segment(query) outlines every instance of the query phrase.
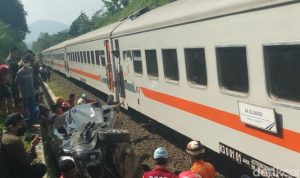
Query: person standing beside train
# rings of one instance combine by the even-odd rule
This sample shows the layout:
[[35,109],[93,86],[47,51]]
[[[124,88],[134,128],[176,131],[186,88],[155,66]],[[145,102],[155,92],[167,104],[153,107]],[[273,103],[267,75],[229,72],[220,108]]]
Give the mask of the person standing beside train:
[[19,87],[20,92],[24,102],[24,108],[26,113],[31,119],[30,118],[30,123],[33,124],[35,120],[34,116],[35,114],[35,108],[37,104],[35,98],[35,91],[33,79],[34,70],[33,69],[31,66],[31,57],[29,56],[25,56],[23,60],[23,65],[24,65],[18,72],[15,80]]
[[166,168],[167,166],[168,160],[167,162],[168,156],[168,152],[162,147],[158,147],[154,152],[153,159],[154,157],[155,164],[155,168],[152,170],[144,173],[143,178],[163,178],[178,178],[178,176],[172,173]]
[[202,178],[215,178],[216,174],[216,172],[214,166],[210,163],[203,160],[204,152],[205,154],[205,149],[203,145],[202,145],[200,141],[193,141],[189,142],[186,148],[186,152],[190,155],[191,161],[193,164],[191,170],[192,171],[195,173],[199,174]]

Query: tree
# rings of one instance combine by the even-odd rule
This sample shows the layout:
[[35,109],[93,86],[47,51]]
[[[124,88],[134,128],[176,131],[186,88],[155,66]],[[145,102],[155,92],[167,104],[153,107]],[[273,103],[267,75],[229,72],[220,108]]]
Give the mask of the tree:
[[52,46],[62,42],[69,39],[70,37],[68,33],[68,30],[63,30],[65,31],[62,31],[52,35],[50,35],[47,33],[41,33],[38,39],[32,45],[32,50],[37,54],[41,53],[44,50]]
[[121,10],[121,9],[125,7],[129,4],[129,0],[109,0],[111,1],[106,0],[102,0],[109,14],[113,14]]
[[19,40],[23,40],[25,37],[26,33],[29,33],[28,28],[25,16],[26,18],[27,13],[26,13],[22,4],[19,0],[0,0],[0,20],[1,20],[6,24],[7,24],[15,31],[17,39]]
[[38,39],[36,40],[38,41],[33,42],[32,46],[33,52],[38,53],[50,47],[52,43],[51,42],[51,38],[49,34],[47,33],[40,33],[40,35]]
[[4,63],[4,61],[8,55],[9,53],[10,48],[14,47],[18,47],[21,50],[25,50],[26,48],[25,44],[22,41],[18,40],[14,32],[10,26],[0,21],[0,63]]
[[88,16],[83,12],[82,11],[78,18],[73,21],[70,27],[69,34],[70,36],[75,37],[85,33],[90,32],[88,31],[92,28],[90,28],[90,22]]

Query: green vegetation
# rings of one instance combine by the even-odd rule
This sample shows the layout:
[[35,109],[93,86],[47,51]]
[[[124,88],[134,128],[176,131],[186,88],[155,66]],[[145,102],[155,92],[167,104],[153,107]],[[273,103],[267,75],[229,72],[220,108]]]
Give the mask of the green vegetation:
[[69,30],[70,31],[65,31],[52,35],[46,33],[42,33],[36,42],[33,43],[33,50],[35,53],[39,53],[45,49],[71,38],[84,34],[88,32],[120,20],[121,19],[128,16],[133,13],[143,8],[147,7],[151,9],[171,2],[176,0],[102,0],[104,4],[104,8],[99,9],[90,19],[86,15],[83,11],[79,16],[79,17],[74,20]]
[[70,36],[75,37],[88,32],[90,31],[90,21],[87,15],[83,12],[82,12],[78,18],[74,20],[70,27],[69,34]]
[[96,29],[114,22],[118,21],[123,18],[128,16],[133,13],[139,10],[140,9],[147,7],[151,9],[164,5],[171,2],[176,1],[174,0],[130,0],[128,5],[124,8],[122,8],[116,12],[114,12],[108,11],[109,7],[110,6],[106,6],[106,10],[101,10],[101,12],[99,11],[94,14],[91,20],[91,23],[92,29]]
[[26,13],[22,4],[21,1],[17,0],[1,0],[0,3],[0,19],[6,24],[10,25],[11,29],[12,28],[16,38],[19,40],[23,40],[25,37],[26,33],[29,33],[28,28],[25,16],[26,16]]
[[13,47],[17,47],[21,50],[25,50],[26,46],[22,41],[25,37],[26,33],[28,33],[28,29],[25,16],[26,16],[26,12],[24,10],[22,3],[18,0],[1,0],[0,3],[0,63],[4,63],[5,58],[8,56],[9,50],[9,49]]
[[51,89],[55,95],[55,96],[64,98],[68,98],[69,96],[68,97],[68,92],[66,92],[66,90],[62,85],[58,85],[60,84],[54,80],[51,80],[51,82],[48,82],[48,85]]

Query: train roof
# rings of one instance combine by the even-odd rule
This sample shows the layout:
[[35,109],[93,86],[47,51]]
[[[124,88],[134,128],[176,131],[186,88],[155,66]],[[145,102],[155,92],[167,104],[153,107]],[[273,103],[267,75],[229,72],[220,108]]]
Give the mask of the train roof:
[[133,20],[127,20],[114,31],[113,37],[123,36],[124,35],[157,29],[163,28],[176,25],[202,20],[226,15],[256,9],[287,2],[298,1],[296,0],[178,0],[174,2],[160,7],[152,10]]
[[66,40],[66,41],[60,43],[52,47],[51,50],[55,50],[63,48],[70,42],[70,40]]
[[111,31],[117,27],[122,22],[118,21],[118,22],[113,23],[109,25],[102,27],[93,31],[89,32],[85,34],[70,40],[69,41],[66,45],[72,45],[80,43],[94,40],[99,39],[105,38],[109,38],[110,36]]

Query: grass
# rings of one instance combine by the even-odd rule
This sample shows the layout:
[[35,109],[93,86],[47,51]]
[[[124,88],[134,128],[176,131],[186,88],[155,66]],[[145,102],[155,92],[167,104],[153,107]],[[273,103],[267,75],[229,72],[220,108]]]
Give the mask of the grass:
[[48,85],[51,89],[55,95],[56,96],[64,98],[68,98],[69,93],[67,92],[66,91],[59,83],[54,80],[50,80],[52,81],[47,83]]

